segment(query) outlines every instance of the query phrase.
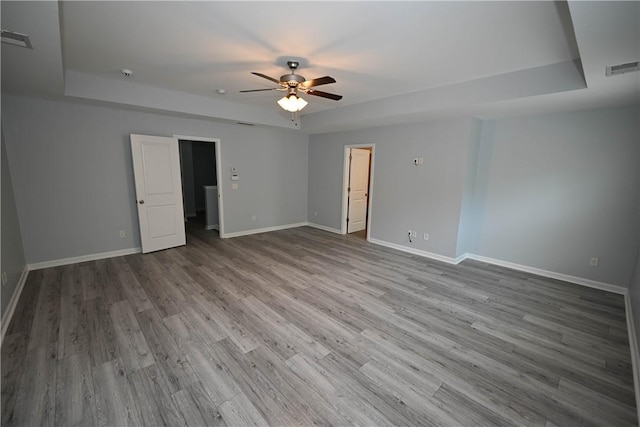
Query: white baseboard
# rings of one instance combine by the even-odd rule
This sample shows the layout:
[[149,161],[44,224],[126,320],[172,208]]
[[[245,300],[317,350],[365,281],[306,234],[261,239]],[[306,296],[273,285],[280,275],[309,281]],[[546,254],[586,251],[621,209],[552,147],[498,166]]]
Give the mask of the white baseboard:
[[635,328],[634,317],[629,293],[627,291],[624,296],[625,300],[626,318],[631,357],[636,403],[636,407],[638,419],[640,420],[640,355],[638,347],[637,337]]
[[449,257],[417,249],[412,248],[405,246],[376,239],[371,238],[369,241],[375,244],[391,248],[405,252],[444,262],[450,264],[457,264],[464,259],[454,258]]
[[226,233],[220,237],[229,238],[238,237],[242,236],[262,233],[275,231],[287,229],[291,228],[295,228],[307,225],[307,222],[301,222],[299,223],[289,224],[277,226],[268,227],[257,229],[252,229],[238,232]]
[[551,271],[514,263],[472,254],[466,254],[465,258],[473,259],[474,260],[508,268],[541,276],[564,281],[588,287],[623,295],[627,293],[627,288],[617,285],[595,281],[579,277]]
[[35,270],[66,265],[109,258],[134,254],[141,253],[141,247],[135,247],[135,248],[92,254],[75,257],[54,260],[28,264],[29,270]]
[[0,346],[1,346],[5,336],[7,330],[22,292],[28,276],[29,269],[27,265],[25,265],[16,287],[8,305],[3,316],[1,320],[2,327],[1,325]]
[[219,230],[219,224],[216,224],[212,225],[207,225],[205,226],[205,230]]
[[309,222],[305,225],[325,231],[337,234],[342,234],[341,230],[313,223]]

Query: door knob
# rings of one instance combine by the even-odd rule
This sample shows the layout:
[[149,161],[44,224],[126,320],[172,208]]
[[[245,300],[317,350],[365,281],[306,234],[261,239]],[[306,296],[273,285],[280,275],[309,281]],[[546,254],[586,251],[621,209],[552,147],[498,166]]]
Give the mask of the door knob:
[[140,200],[139,203],[140,204],[144,204],[145,203],[144,200]]

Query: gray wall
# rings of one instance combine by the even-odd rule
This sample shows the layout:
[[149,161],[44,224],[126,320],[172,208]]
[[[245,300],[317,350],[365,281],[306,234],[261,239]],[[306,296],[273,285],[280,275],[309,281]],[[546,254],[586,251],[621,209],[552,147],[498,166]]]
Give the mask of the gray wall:
[[459,224],[457,245],[456,250],[456,256],[461,256],[467,253],[472,253],[477,236],[477,218],[474,211],[474,200],[477,171],[478,158],[480,146],[482,126],[482,121],[478,119],[472,119],[470,135],[469,148],[466,163],[466,170],[460,220]]
[[[21,222],[27,263],[32,263],[138,247],[140,243],[130,150],[129,133],[169,136],[176,134],[203,137],[220,138],[223,175],[225,233],[240,232],[258,228],[284,225],[307,221],[307,161],[308,137],[299,131],[245,126],[90,105],[2,95],[2,113],[7,149],[13,175],[17,210]],[[232,190],[228,171],[231,166],[237,167],[240,174],[239,189]],[[126,238],[120,238],[118,230],[126,230]]]
[[[371,238],[451,257],[470,253],[526,266],[616,285],[628,286],[636,261],[640,232],[639,120],[640,109],[634,107],[483,121],[475,119],[388,126],[348,132],[338,132],[311,136],[309,148],[309,222],[340,230],[343,147],[349,144],[376,143]],[[409,244],[405,234],[408,229],[418,230],[418,241]],[[411,164],[413,157],[425,157],[425,165],[416,167]],[[590,257],[599,257],[599,267],[590,267]],[[424,231],[430,234],[430,241],[420,239]]]
[[[637,256],[639,230],[640,182],[638,162],[640,141],[639,126],[640,109],[626,108],[567,113],[483,122],[475,198],[478,203],[474,212],[478,226],[478,239],[473,252],[483,256],[602,282],[625,286],[629,284]],[[591,256],[600,258],[599,267],[588,266]]]
[[1,248],[1,264],[0,268],[2,272],[6,272],[7,278],[7,286],[2,286],[1,297],[1,312],[2,318],[4,318],[7,307],[15,291],[26,263],[23,248],[21,233],[16,210],[11,176],[8,163],[3,128],[2,132],[0,157],[1,161]]
[[[371,238],[449,257],[455,257],[459,224],[471,138],[471,119],[455,120],[380,127],[361,130],[316,135],[310,136],[309,153],[309,222],[340,230],[344,157],[344,146],[352,144],[375,143],[375,158],[372,197],[372,213]],[[409,229],[418,231],[418,238],[412,243],[408,242],[407,233]],[[424,157],[424,165],[413,166],[414,157]],[[427,241],[421,238],[426,231],[431,238]]]

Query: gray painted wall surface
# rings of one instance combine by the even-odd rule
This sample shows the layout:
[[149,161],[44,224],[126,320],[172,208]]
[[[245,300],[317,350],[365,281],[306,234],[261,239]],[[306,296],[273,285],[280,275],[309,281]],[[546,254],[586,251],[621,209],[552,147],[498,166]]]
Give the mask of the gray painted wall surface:
[[[471,120],[456,120],[380,127],[361,130],[315,135],[310,136],[309,153],[309,222],[340,230],[344,157],[344,145],[375,143],[375,159],[372,198],[372,238],[450,257],[455,257],[460,216],[470,142]],[[407,233],[409,229],[418,231],[418,238],[412,243],[408,242]],[[424,157],[424,165],[413,166],[414,157]],[[421,238],[426,231],[431,236],[427,242]]]
[[[230,233],[307,221],[307,161],[308,137],[299,131],[237,125],[89,105],[2,95],[2,112],[7,149],[11,161],[17,209],[22,226],[26,260],[31,263],[132,248],[140,246],[129,138],[130,133],[170,136],[176,134],[221,139],[225,226],[225,232]],[[238,167],[240,175],[239,188],[232,191],[228,173],[231,166]],[[119,238],[118,230],[126,230],[126,238]],[[256,222],[250,219],[256,214]]]
[[[474,208],[479,232],[474,253],[492,258],[616,285],[628,286],[636,260],[639,231],[640,182],[638,162],[640,143],[639,126],[640,108],[626,108],[568,113],[484,122],[482,131],[475,199],[478,203]],[[599,267],[589,266],[590,257],[599,257]]]
[[12,181],[8,163],[3,129],[1,140],[1,203],[1,263],[0,270],[7,273],[7,286],[2,286],[1,297],[1,314],[3,318],[8,305],[15,291],[26,263],[23,249],[22,238],[16,210]]
[[473,209],[474,203],[475,183],[477,172],[477,167],[481,136],[482,126],[482,121],[478,119],[472,119],[470,135],[469,148],[466,163],[466,170],[463,195],[456,250],[456,257],[468,253],[472,253],[474,243],[477,238],[477,227],[476,220]]

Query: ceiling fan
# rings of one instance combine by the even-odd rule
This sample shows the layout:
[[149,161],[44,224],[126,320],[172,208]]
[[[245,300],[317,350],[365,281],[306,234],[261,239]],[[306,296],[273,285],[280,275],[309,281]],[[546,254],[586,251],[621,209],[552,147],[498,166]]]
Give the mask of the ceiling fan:
[[251,72],[255,75],[266,79],[278,84],[278,87],[265,89],[243,90],[239,91],[244,93],[248,92],[269,91],[274,90],[287,91],[286,95],[278,101],[278,104],[287,111],[295,113],[301,110],[308,104],[305,100],[298,96],[298,91],[311,95],[317,96],[337,101],[342,99],[342,96],[313,89],[313,87],[327,84],[336,83],[335,79],[329,76],[326,76],[310,80],[306,80],[303,76],[295,74],[295,70],[299,67],[299,62],[295,61],[288,61],[287,64],[291,72],[281,76],[279,80],[257,72]]

